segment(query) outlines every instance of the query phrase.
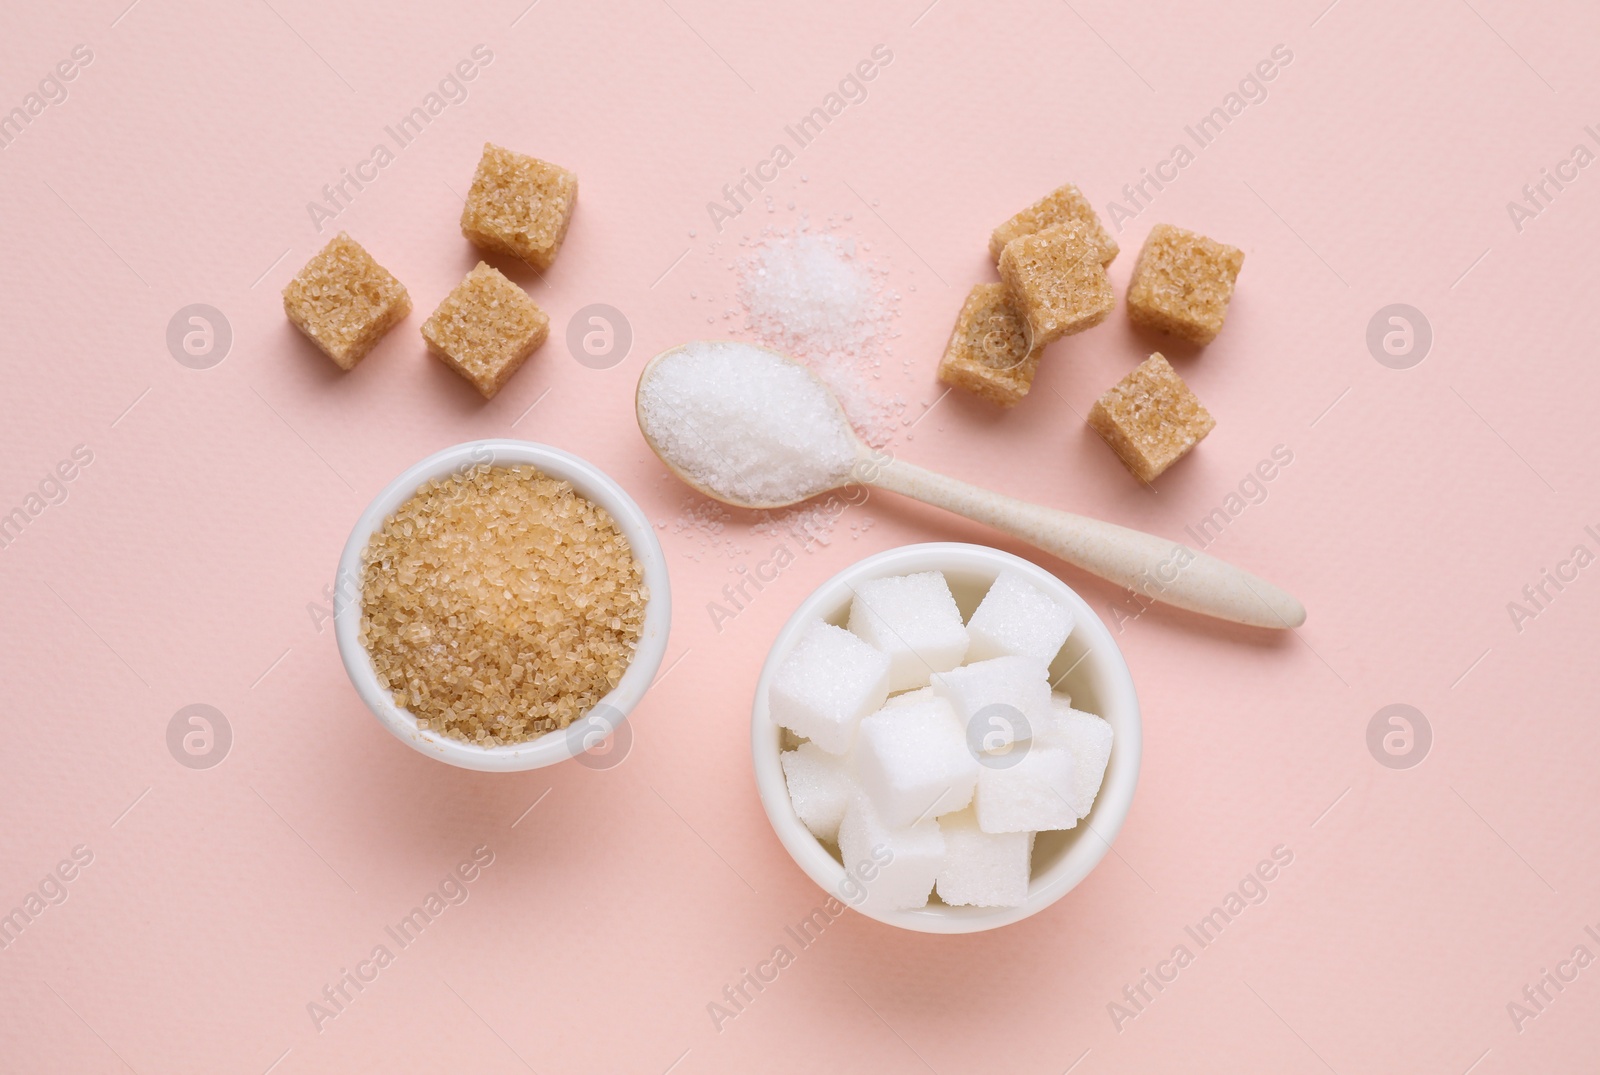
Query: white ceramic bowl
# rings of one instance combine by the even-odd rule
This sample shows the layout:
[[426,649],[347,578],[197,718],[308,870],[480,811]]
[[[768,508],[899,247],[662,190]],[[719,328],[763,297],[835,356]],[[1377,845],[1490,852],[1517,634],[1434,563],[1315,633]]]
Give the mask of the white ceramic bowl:
[[[592,749],[618,728],[651,684],[664,656],[670,624],[670,589],[665,559],[651,523],[630,496],[606,474],[577,456],[546,445],[507,439],[488,439],[458,444],[421,460],[397,477],[376,497],[356,523],[341,555],[335,587],[335,632],[343,664],[360,697],[388,731],[419,752],[458,767],[491,772],[523,771],[552,764]],[[420,728],[415,716],[395,705],[390,692],[378,683],[369,655],[359,640],[362,553],[374,531],[426,481],[481,463],[500,465],[530,464],[549,477],[569,481],[576,492],[607,511],[626,537],[641,567],[650,596],[635,656],[615,689],[566,729],[515,745],[482,747]]]
[[[1106,626],[1076,592],[1043,568],[1007,552],[973,544],[933,543],[900,547],[868,557],[825,582],[798,607],[773,644],[757,684],[752,723],[753,762],[758,791],[773,828],[798,866],[831,896],[886,924],[922,932],[954,934],[987,930],[1029,917],[1055,902],[1083,880],[1108,851],[1129,811],[1138,776],[1142,740],[1140,710],[1128,667]],[[792,649],[806,625],[818,618],[844,626],[855,585],[870,579],[934,570],[943,571],[964,618],[969,618],[991,583],[1007,566],[1018,570],[1073,611],[1075,628],[1051,667],[1052,681],[1064,676],[1055,688],[1071,695],[1074,707],[1101,716],[1113,726],[1113,749],[1104,782],[1090,814],[1071,830],[1040,833],[1035,842],[1032,877],[1026,902],[1015,908],[988,908],[945,905],[934,897],[926,908],[907,911],[880,911],[859,905],[836,853],[812,835],[793,810],[780,761],[782,731],[769,719],[767,696],[775,670]]]

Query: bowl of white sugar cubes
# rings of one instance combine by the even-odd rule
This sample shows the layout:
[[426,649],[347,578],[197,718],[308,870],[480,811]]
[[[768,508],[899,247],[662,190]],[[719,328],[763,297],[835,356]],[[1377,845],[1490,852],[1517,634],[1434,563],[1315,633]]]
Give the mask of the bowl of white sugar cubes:
[[1126,816],[1137,781],[1141,750],[1141,717],[1129,670],[1109,631],[1084,600],[1051,573],[1011,553],[972,544],[932,543],[902,547],[871,556],[829,580],[804,602],[781,631],[761,672],[754,704],[752,738],[757,787],[774,829],[798,865],[837,900],[889,925],[930,933],[965,933],[990,929],[1036,914],[1077,885],[1108,851]]

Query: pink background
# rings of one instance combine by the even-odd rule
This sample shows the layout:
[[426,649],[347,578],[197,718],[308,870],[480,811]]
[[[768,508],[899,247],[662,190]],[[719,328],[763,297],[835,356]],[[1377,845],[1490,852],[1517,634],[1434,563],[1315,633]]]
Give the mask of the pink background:
[[[432,4],[110,2],[13,7],[0,46],[0,110],[9,111],[81,43],[94,59],[0,156],[6,339],[0,513],[17,506],[81,443],[94,459],[0,556],[4,641],[0,910],[19,905],[80,844],[93,860],[0,956],[0,1069],[26,1072],[695,1071],[1564,1071],[1600,1050],[1600,966],[1591,966],[1520,1030],[1506,1006],[1600,927],[1595,711],[1600,567],[1589,566],[1519,631],[1505,606],[1582,543],[1599,552],[1592,332],[1600,178],[1591,167],[1518,232],[1505,207],[1600,123],[1593,48],[1600,16],[1580,4],[1295,2],[821,4],[778,12],[712,0],[499,2],[448,15]],[[1201,354],[1132,332],[1123,316],[1050,350],[1030,398],[1008,415],[955,393],[894,442],[902,457],[1015,494],[1174,536],[1209,512],[1278,444],[1295,458],[1210,549],[1301,595],[1311,617],[1293,636],[1264,637],[1156,609],[1119,634],[1146,709],[1141,787],[1114,856],[1047,913],[988,935],[925,937],[845,915],[720,1031],[706,1008],[823,899],[774,839],[753,792],[746,724],[757,669],[780,623],[814,585],[867,552],[926,539],[1009,542],[928,508],[875,496],[718,633],[705,605],[774,543],[732,516],[718,546],[684,514],[698,503],[648,453],[631,418],[632,385],[650,354],[691,337],[729,333],[738,240],[808,215],[866,243],[902,299],[883,379],[915,416],[941,396],[932,371],[966,288],[992,276],[985,239],[995,223],[1067,178],[1103,209],[1281,43],[1294,57],[1255,103],[1120,232],[1119,299],[1148,226],[1171,221],[1239,245],[1248,254],[1225,333]],[[606,771],[573,764],[498,779],[436,765],[391,739],[355,698],[316,607],[350,526],[374,492],[422,454],[465,439],[512,434],[575,450],[614,474],[662,525],[677,606],[667,674],[634,716],[631,754]],[[552,315],[552,339],[490,404],[424,353],[418,325],[478,256],[457,231],[459,202],[486,138],[563,164],[581,176],[580,203],[562,256],[545,281],[500,262]],[[278,291],[323,241],[304,207],[480,43],[493,62],[337,219],[409,287],[416,309],[353,373],[341,374],[284,321]],[[1094,397],[1159,346],[1219,419],[1215,433],[1149,491],[1138,486],[1080,420]],[[704,207],[880,43],[894,60],[777,182],[774,213],[758,205],[715,236]],[[305,1007],[478,846],[495,859],[452,907],[319,1032]],[[1140,1013],[1117,1026],[1112,1004],[1280,844],[1294,861]],[[636,337],[624,363],[595,371],[568,353],[566,322],[595,301],[623,310]],[[194,702],[218,707],[234,733],[224,763],[202,771],[177,764],[164,739],[173,713]],[[1421,309],[1436,337],[1421,365],[1393,371],[1368,353],[1367,322],[1391,302]],[[214,369],[185,369],[166,349],[167,321],[191,302],[222,310],[234,344]],[[1434,732],[1422,765],[1395,771],[1368,753],[1367,723],[1392,702],[1418,707]],[[1117,590],[1039,556],[1110,617]]]

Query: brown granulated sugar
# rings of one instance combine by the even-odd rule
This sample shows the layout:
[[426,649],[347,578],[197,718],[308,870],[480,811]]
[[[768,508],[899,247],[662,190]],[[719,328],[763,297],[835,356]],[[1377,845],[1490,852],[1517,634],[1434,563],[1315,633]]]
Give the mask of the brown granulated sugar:
[[1088,423],[1104,438],[1136,478],[1149,482],[1188,452],[1215,427],[1215,420],[1161,354],[1154,353],[1095,402],[1088,415]]
[[1156,330],[1202,346],[1211,342],[1222,329],[1235,284],[1245,256],[1241,250],[1175,226],[1160,224],[1153,226],[1141,250],[1127,293],[1128,316],[1134,324]]
[[371,657],[379,682],[424,728],[485,747],[517,743],[566,727],[616,687],[635,653],[649,596],[638,561],[610,514],[571,488],[527,465],[504,467],[480,464],[447,477],[428,481],[373,534],[363,555],[361,641]]
[[1063,223],[1080,223],[1087,229],[1092,240],[1100,246],[1102,265],[1109,266],[1119,252],[1119,246],[1102,225],[1093,207],[1074,184],[1066,183],[997,227],[991,235],[989,247],[992,259],[997,263],[1005,246],[1014,239]]
[[1019,310],[1028,318],[1035,343],[1041,346],[1100,324],[1115,306],[1115,296],[1100,260],[1102,250],[1087,227],[1076,221],[1057,225],[1011,240],[1001,252],[997,270]]
[[547,341],[549,318],[519,286],[488,264],[481,261],[424,321],[421,331],[430,352],[476,387],[486,399],[492,399],[531,353]]
[[1026,320],[1013,304],[1003,284],[977,284],[969,294],[958,317],[937,372],[938,379],[945,384],[965,389],[1002,407],[1011,407],[1027,395],[1038,366],[1041,347],[1032,346],[1032,337]]
[[412,307],[405,287],[347,234],[341,231],[318,254],[314,255],[282,291],[284,309],[291,322],[343,370],[351,370],[392,327],[408,315]]
[[576,174],[546,161],[486,143],[463,209],[460,224],[465,237],[484,250],[515,256],[541,272],[550,268],[565,237],[576,200],[578,186]]

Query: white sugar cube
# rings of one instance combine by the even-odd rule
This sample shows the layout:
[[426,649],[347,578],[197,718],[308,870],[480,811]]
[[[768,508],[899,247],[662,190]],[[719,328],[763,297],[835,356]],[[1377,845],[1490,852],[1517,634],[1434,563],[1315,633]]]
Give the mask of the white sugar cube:
[[1075,766],[1073,791],[1074,809],[1080,818],[1088,815],[1102,784],[1113,743],[1113,730],[1110,724],[1098,716],[1073,709],[1069,698],[1058,694],[1052,698],[1053,714],[1044,736],[1048,744],[1065,748],[1072,754]]
[[967,623],[970,645],[965,658],[970,662],[1011,655],[1038,658],[1047,664],[1054,659],[1072,630],[1073,618],[1070,610],[1031,582],[1019,570],[1008,568],[1001,572]]
[[901,827],[965,808],[971,801],[980,766],[967,745],[965,734],[948,702],[934,697],[886,708],[862,720],[853,757],[859,786],[871,799],[883,821],[891,827]]
[[820,748],[836,755],[849,751],[859,720],[882,706],[888,691],[889,658],[850,632],[819,620],[808,627],[774,674],[769,693],[769,710],[772,721],[816,743]]
[[932,688],[928,686],[892,694],[887,698],[884,708],[891,708],[903,705],[907,705],[937,697]]
[[981,764],[974,801],[976,817],[983,831],[994,833],[1072,829],[1078,821],[1074,791],[1075,765],[1073,755],[1066,748],[1036,741],[993,764]]
[[816,837],[834,842],[854,786],[844,758],[824,752],[814,743],[808,742],[800,745],[797,749],[783,752],[780,758],[792,804],[799,818]]
[[1030,879],[1034,832],[987,833],[980,828],[973,810],[969,809],[939,818],[939,825],[945,840],[945,857],[936,879],[937,894],[946,904],[1005,907],[1019,906],[1026,900]]
[[903,910],[925,907],[944,857],[945,841],[937,820],[930,818],[906,829],[886,826],[867,796],[858,792],[851,799],[838,833],[841,858],[849,877],[845,884],[864,896],[855,899],[849,891],[840,892],[850,903],[880,910]]
[[1046,663],[1036,657],[1006,656],[977,662],[934,675],[932,681],[933,690],[952,705],[974,751],[1000,751],[1015,742],[1031,738],[1034,728],[1042,728],[1051,714],[1050,687]]
[[848,622],[848,629],[890,657],[890,690],[897,691],[928,685],[930,674],[957,667],[967,652],[968,638],[961,616],[942,572],[923,572],[910,575],[870,580],[856,585]]

